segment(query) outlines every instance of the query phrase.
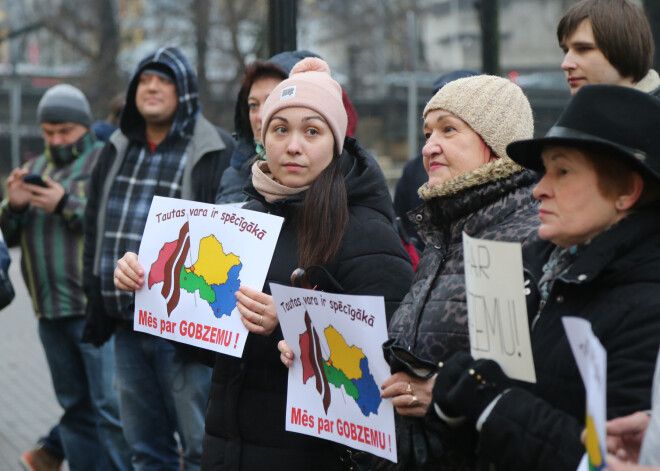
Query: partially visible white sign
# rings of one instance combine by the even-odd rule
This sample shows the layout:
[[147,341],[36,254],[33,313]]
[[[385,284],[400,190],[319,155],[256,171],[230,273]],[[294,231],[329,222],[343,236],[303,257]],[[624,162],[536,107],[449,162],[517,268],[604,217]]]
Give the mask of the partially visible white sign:
[[524,291],[521,245],[516,243],[483,240],[472,238],[463,232],[463,240],[469,335],[472,355],[475,359],[484,358],[497,361],[507,375],[512,378],[533,383],[536,381]]
[[566,334],[585,386],[587,403],[586,432],[586,443],[589,465],[589,469],[599,470],[605,468],[606,444],[606,370],[607,356],[606,351],[592,330],[591,325],[587,320],[575,317],[562,317]]

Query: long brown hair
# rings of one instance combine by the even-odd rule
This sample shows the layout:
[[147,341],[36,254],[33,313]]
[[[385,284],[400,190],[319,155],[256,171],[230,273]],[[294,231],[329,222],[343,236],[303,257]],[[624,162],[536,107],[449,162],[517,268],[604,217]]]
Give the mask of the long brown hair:
[[304,268],[325,263],[331,259],[337,252],[348,223],[348,200],[344,178],[339,165],[339,156],[335,155],[330,164],[324,169],[310,186],[301,205],[296,212],[295,217],[299,254],[299,266]]

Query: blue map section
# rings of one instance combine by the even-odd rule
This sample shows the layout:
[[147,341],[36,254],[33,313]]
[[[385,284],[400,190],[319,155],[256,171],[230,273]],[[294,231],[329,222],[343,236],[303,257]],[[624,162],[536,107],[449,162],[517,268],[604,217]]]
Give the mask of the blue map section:
[[357,389],[359,394],[359,397],[356,401],[363,415],[368,417],[370,413],[377,414],[378,409],[381,402],[380,391],[373,377],[370,373],[367,357],[365,357],[360,360],[360,368],[362,372],[362,378],[351,380]]
[[229,270],[227,281],[221,285],[210,285],[216,296],[216,300],[210,305],[216,318],[220,318],[224,315],[230,315],[236,304],[236,299],[234,293],[239,290],[240,285],[239,274],[242,267],[241,263],[238,265],[234,266]]

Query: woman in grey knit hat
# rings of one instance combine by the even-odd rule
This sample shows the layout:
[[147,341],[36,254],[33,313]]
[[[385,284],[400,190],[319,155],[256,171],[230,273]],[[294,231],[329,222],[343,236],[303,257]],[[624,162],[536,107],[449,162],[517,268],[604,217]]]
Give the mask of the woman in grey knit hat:
[[[462,231],[475,238],[522,243],[524,247],[534,236],[538,226],[537,203],[531,193],[537,175],[513,162],[506,153],[506,146],[513,141],[532,138],[533,132],[532,110],[526,97],[518,86],[500,77],[481,75],[457,80],[446,85],[430,100],[424,111],[424,130],[426,142],[422,152],[429,180],[418,190],[424,204],[410,214],[426,244],[412,287],[393,317],[389,329],[394,342],[415,356],[434,364],[447,359],[455,352],[469,350],[462,242]],[[380,463],[378,467],[411,470],[471,468],[471,452],[461,452],[461,446],[472,441],[455,435],[455,443],[439,442],[437,436],[427,430],[423,419],[430,404],[434,377],[430,374],[425,377],[415,375],[411,370],[401,371],[390,362],[393,374],[382,386],[382,397],[391,398],[398,414],[398,465]]]

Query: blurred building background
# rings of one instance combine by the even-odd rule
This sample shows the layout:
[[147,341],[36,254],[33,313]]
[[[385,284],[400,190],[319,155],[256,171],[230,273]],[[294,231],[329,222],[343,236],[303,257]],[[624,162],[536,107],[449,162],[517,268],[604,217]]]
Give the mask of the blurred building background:
[[[203,112],[216,123],[232,131],[234,103],[238,80],[249,61],[266,58],[272,53],[268,30],[271,9],[294,7],[297,19],[297,48],[315,51],[328,61],[335,77],[347,90],[359,113],[358,139],[384,161],[403,162],[421,145],[421,110],[431,94],[431,84],[440,74],[461,68],[484,70],[485,56],[493,59],[486,68],[520,83],[534,107],[537,134],[543,134],[557,117],[570,95],[560,67],[562,56],[555,35],[557,21],[576,0],[163,0],[0,0],[0,175],[6,175],[14,165],[43,149],[35,115],[37,102],[46,88],[65,80],[85,90],[98,120],[106,117],[108,100],[125,89],[131,71],[144,53],[162,44],[172,44],[181,47],[198,69]],[[655,19],[660,13],[659,0],[636,0]],[[483,42],[485,23],[496,28],[493,39]]]

